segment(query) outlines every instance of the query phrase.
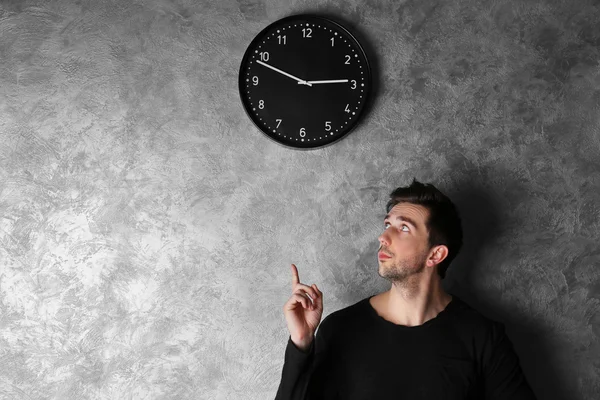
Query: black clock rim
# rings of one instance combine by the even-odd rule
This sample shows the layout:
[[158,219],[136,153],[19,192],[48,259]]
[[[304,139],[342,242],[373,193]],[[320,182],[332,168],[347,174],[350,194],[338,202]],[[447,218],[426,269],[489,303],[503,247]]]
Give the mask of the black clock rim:
[[[334,144],[344,138],[358,126],[362,120],[370,98],[372,82],[371,66],[366,52],[356,36],[340,23],[329,17],[314,14],[303,13],[288,16],[277,20],[269,24],[258,33],[249,44],[246,49],[239,68],[238,75],[238,91],[245,112],[249,118],[260,132],[265,136],[274,142],[286,148],[297,150],[311,150],[324,148]],[[256,119],[255,115],[249,110],[245,100],[245,96],[243,90],[245,83],[243,75],[243,70],[251,54],[251,49],[254,49],[257,43],[273,28],[279,25],[295,19],[317,19],[326,21],[336,26],[353,40],[364,59],[367,76],[368,85],[364,95],[365,99],[360,109],[354,122],[345,128],[335,140],[315,146],[296,146],[288,144],[278,140],[265,131]]]

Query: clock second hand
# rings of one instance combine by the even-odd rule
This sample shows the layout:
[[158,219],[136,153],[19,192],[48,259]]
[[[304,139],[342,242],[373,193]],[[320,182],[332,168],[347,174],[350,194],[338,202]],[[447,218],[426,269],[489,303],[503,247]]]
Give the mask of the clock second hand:
[[259,60],[256,60],[256,62],[269,68],[275,71],[291,78],[298,81],[298,84],[305,84],[309,86],[313,86],[311,84],[292,75],[272,66],[265,63]]
[[306,81],[306,84],[317,84],[336,83],[345,83],[349,81],[348,79],[344,79],[340,80],[328,80],[310,81]]

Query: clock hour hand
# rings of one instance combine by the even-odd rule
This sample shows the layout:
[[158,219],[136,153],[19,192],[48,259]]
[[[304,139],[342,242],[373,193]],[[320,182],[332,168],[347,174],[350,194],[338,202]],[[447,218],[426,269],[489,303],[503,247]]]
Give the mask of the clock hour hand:
[[349,81],[348,79],[344,79],[340,80],[328,80],[310,81],[306,81],[306,84],[312,85],[313,84],[319,84],[338,83],[345,83]]
[[275,71],[293,79],[299,82],[297,83],[300,84],[304,84],[309,86],[313,86],[311,84],[292,75],[272,66],[263,62],[259,60],[256,60],[256,62]]

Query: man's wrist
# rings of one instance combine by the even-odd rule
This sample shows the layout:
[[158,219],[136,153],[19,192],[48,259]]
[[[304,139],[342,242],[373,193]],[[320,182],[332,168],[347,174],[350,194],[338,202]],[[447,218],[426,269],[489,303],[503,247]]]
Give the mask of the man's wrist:
[[312,335],[305,338],[295,338],[291,337],[291,339],[295,346],[301,351],[307,353],[309,350],[314,339],[314,335]]

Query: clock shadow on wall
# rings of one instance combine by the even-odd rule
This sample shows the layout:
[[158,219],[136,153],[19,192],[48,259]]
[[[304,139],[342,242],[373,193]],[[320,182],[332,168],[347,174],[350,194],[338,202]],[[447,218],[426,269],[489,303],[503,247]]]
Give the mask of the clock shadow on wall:
[[370,110],[379,86],[378,64],[370,43],[355,26],[340,17],[322,13],[305,13],[288,16],[271,23],[253,38],[245,52],[239,69],[239,93],[245,111],[258,129],[268,138],[285,147],[296,150],[310,150],[329,146],[343,139],[359,125]]

